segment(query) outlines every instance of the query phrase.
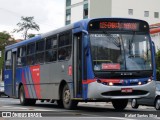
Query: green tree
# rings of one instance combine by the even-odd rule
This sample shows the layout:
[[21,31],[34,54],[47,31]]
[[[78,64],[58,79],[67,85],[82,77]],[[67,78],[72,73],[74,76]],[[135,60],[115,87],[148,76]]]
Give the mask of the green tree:
[[13,33],[14,32],[18,32],[16,33],[24,31],[23,32],[24,39],[27,39],[28,35],[28,30],[35,30],[39,31],[40,29],[39,25],[35,23],[37,22],[34,22],[34,17],[23,17],[22,15],[21,20],[21,22],[17,23],[18,29],[14,29]]
[[3,68],[4,58],[4,52],[5,46],[10,45],[16,42],[14,39],[15,38],[11,38],[13,37],[8,33],[5,31],[4,32],[0,32],[0,50],[2,54],[1,53],[0,62],[0,73],[1,75],[2,66]]
[[30,38],[37,36],[34,34],[28,34],[27,37]]

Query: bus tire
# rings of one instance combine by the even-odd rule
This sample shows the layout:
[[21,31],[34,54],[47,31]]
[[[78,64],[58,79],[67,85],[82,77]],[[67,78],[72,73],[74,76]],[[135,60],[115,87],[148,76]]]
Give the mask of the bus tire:
[[62,98],[63,103],[64,107],[64,108],[69,109],[73,109],[77,107],[78,101],[71,100],[71,95],[68,85],[66,84],[63,89]]
[[112,102],[113,107],[117,110],[120,111],[125,109],[128,103],[128,99],[113,99]]
[[156,97],[155,104],[155,108],[156,110],[160,110],[160,97],[158,97],[157,99]]
[[20,100],[20,104],[24,106],[29,105],[35,105],[36,101],[35,99],[27,99],[25,98],[25,94],[24,87],[22,85],[20,88],[19,98]]
[[132,99],[131,103],[131,107],[135,109],[137,109],[139,106],[136,99]]

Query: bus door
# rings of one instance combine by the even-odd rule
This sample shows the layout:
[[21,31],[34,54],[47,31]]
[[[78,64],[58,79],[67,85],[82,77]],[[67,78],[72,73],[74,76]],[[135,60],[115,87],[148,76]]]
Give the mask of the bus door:
[[12,50],[12,96],[15,97],[16,97],[16,60],[17,52]]
[[81,98],[82,96],[82,58],[81,60],[82,56],[82,33],[77,33],[79,34],[75,34],[73,37],[73,45],[74,43],[73,48],[73,70],[74,72],[73,71],[74,86],[74,96],[78,98]]

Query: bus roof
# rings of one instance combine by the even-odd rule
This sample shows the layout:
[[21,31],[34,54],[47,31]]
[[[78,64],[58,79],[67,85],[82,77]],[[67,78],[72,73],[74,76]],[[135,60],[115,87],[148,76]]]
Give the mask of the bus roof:
[[73,33],[80,32],[82,30],[87,30],[87,25],[90,21],[95,20],[103,19],[114,20],[118,20],[116,19],[123,20],[133,20],[146,22],[146,21],[138,19],[126,18],[95,18],[91,19],[85,19],[69,25],[63,27],[55,30],[53,30],[49,32],[42,34],[39,35],[29,39],[25,40],[22,41],[11,45],[5,47],[6,50],[8,50],[19,47],[20,46],[26,45],[32,42],[38,41],[39,40],[53,35],[61,32],[73,29]]

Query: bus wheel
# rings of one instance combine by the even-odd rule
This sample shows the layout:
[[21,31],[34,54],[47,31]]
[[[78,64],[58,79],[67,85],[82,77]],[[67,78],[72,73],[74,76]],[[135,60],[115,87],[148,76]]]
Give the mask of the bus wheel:
[[33,105],[37,102],[36,101],[35,99],[26,99],[25,96],[24,88],[25,87],[21,86],[19,96],[21,105]]
[[131,103],[131,107],[135,109],[136,109],[140,106],[137,104],[137,100],[136,99],[132,99]]
[[128,103],[128,99],[113,99],[112,102],[113,107],[117,110],[120,111],[125,109]]
[[155,108],[156,110],[160,110],[160,98],[157,98],[155,102]]
[[62,99],[63,101],[64,108],[68,109],[72,109],[76,108],[76,107],[78,103],[77,101],[71,100],[71,95],[68,85],[65,85],[63,89]]

